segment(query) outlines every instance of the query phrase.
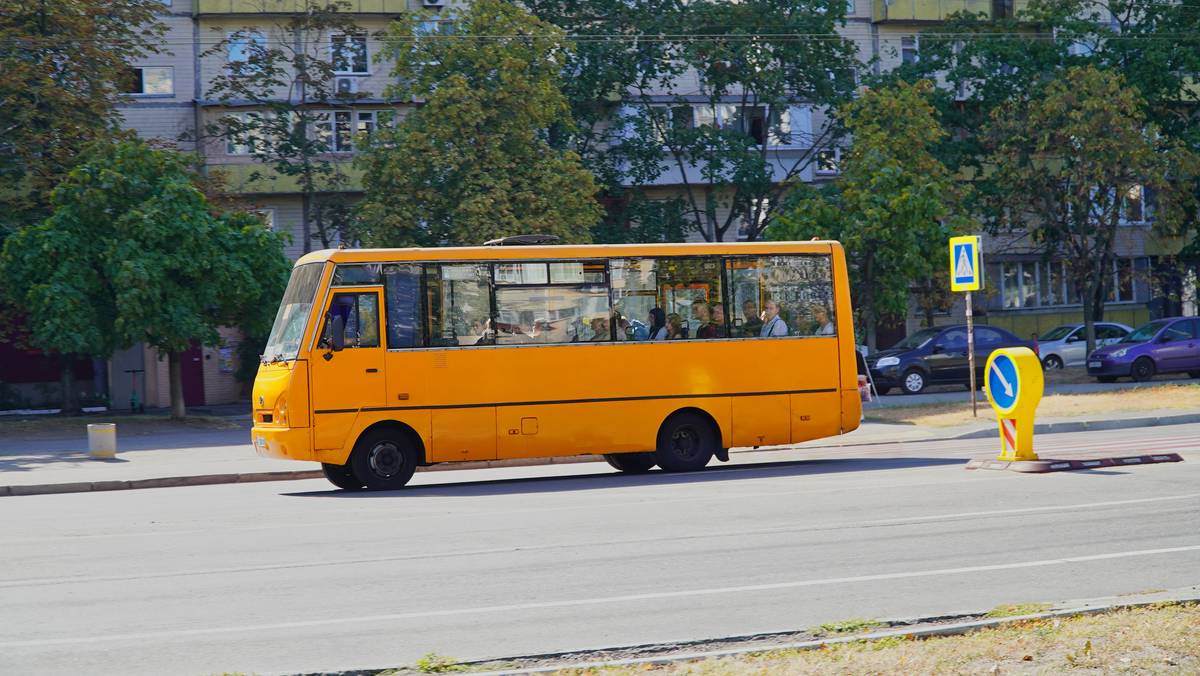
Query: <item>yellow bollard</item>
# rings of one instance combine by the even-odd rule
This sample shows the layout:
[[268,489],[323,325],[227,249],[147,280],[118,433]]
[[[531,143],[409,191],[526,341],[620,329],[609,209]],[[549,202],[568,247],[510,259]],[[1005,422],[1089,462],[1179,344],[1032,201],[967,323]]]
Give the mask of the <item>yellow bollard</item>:
[[1044,389],[1044,374],[1038,356],[1028,347],[998,349],[993,352],[987,361],[984,377],[989,401],[996,413],[999,427],[1002,451],[998,459],[1004,461],[1039,460],[1033,446],[1033,432],[1036,409],[1042,397]]
[[87,425],[89,453],[92,458],[116,458],[116,425],[112,423],[95,423]]

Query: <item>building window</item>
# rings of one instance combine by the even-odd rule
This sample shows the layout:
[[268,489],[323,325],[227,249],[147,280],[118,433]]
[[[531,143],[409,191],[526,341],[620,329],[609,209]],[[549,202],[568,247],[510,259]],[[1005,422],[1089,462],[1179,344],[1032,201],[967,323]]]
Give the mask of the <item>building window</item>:
[[366,35],[334,35],[330,37],[332,62],[335,72],[339,74],[369,74],[369,61]]
[[[355,119],[356,111],[320,111],[313,113],[313,123],[314,137],[324,148],[326,152],[347,153],[354,151],[353,140],[356,130],[361,127],[364,121]],[[372,112],[372,118],[370,122],[373,129],[374,122]]]
[[264,113],[251,111],[227,113],[222,116],[222,122],[226,139],[226,155],[251,155],[258,151],[266,137],[266,131],[264,127]]
[[901,58],[902,64],[907,65],[916,64],[919,59],[919,42],[916,36],[901,37]]
[[785,108],[779,107],[771,109],[769,145],[788,147],[806,147],[812,142],[812,108],[805,106],[788,106]]
[[840,148],[831,148],[823,149],[817,152],[815,164],[815,171],[817,175],[835,175],[840,173]]
[[231,64],[238,63],[245,64],[249,63],[256,58],[260,58],[267,45],[266,37],[257,31],[242,31],[228,34],[228,43],[227,62]]
[[173,96],[173,67],[135,67],[127,71],[126,78],[122,88],[123,93],[139,96]]

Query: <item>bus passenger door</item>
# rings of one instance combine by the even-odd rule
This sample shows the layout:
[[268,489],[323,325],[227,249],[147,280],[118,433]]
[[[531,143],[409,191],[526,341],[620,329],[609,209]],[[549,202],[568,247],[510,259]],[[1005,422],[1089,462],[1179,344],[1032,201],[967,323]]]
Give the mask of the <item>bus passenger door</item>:
[[[320,338],[309,361],[312,381],[311,395],[314,414],[314,446],[317,450],[343,448],[360,409],[385,406],[385,350],[382,344],[380,327],[380,293],[378,289],[360,289],[344,288],[334,293],[323,315],[323,326]],[[331,317],[343,317],[345,329],[344,349],[334,353],[330,339]]]

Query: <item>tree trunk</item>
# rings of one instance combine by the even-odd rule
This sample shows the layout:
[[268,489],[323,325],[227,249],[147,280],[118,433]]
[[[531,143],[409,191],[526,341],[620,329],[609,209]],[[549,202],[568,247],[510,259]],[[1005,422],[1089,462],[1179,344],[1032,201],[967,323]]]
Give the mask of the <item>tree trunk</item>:
[[183,391],[181,363],[181,353],[172,351],[168,355],[169,365],[169,380],[171,415],[171,419],[183,419],[186,415],[186,410]]
[[311,236],[310,211],[311,207],[311,198],[308,192],[302,193],[302,225],[303,249],[304,254],[310,252]]
[[1082,305],[1087,347],[1086,356],[1090,356],[1096,347],[1095,338],[1095,328],[1094,323],[1095,321],[1093,300],[1096,284],[1089,282],[1085,284],[1084,297],[1084,301]]
[[82,413],[73,371],[73,359],[71,355],[64,355],[60,357],[61,363],[61,381],[62,393],[61,412],[65,415],[78,415]]

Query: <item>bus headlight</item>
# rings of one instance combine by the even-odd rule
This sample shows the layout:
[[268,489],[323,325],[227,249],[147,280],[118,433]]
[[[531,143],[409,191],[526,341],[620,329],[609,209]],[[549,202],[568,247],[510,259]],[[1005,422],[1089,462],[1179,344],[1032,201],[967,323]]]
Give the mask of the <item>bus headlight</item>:
[[892,366],[897,366],[900,362],[900,358],[893,356],[885,357],[879,359],[876,363],[876,368],[882,368]]

